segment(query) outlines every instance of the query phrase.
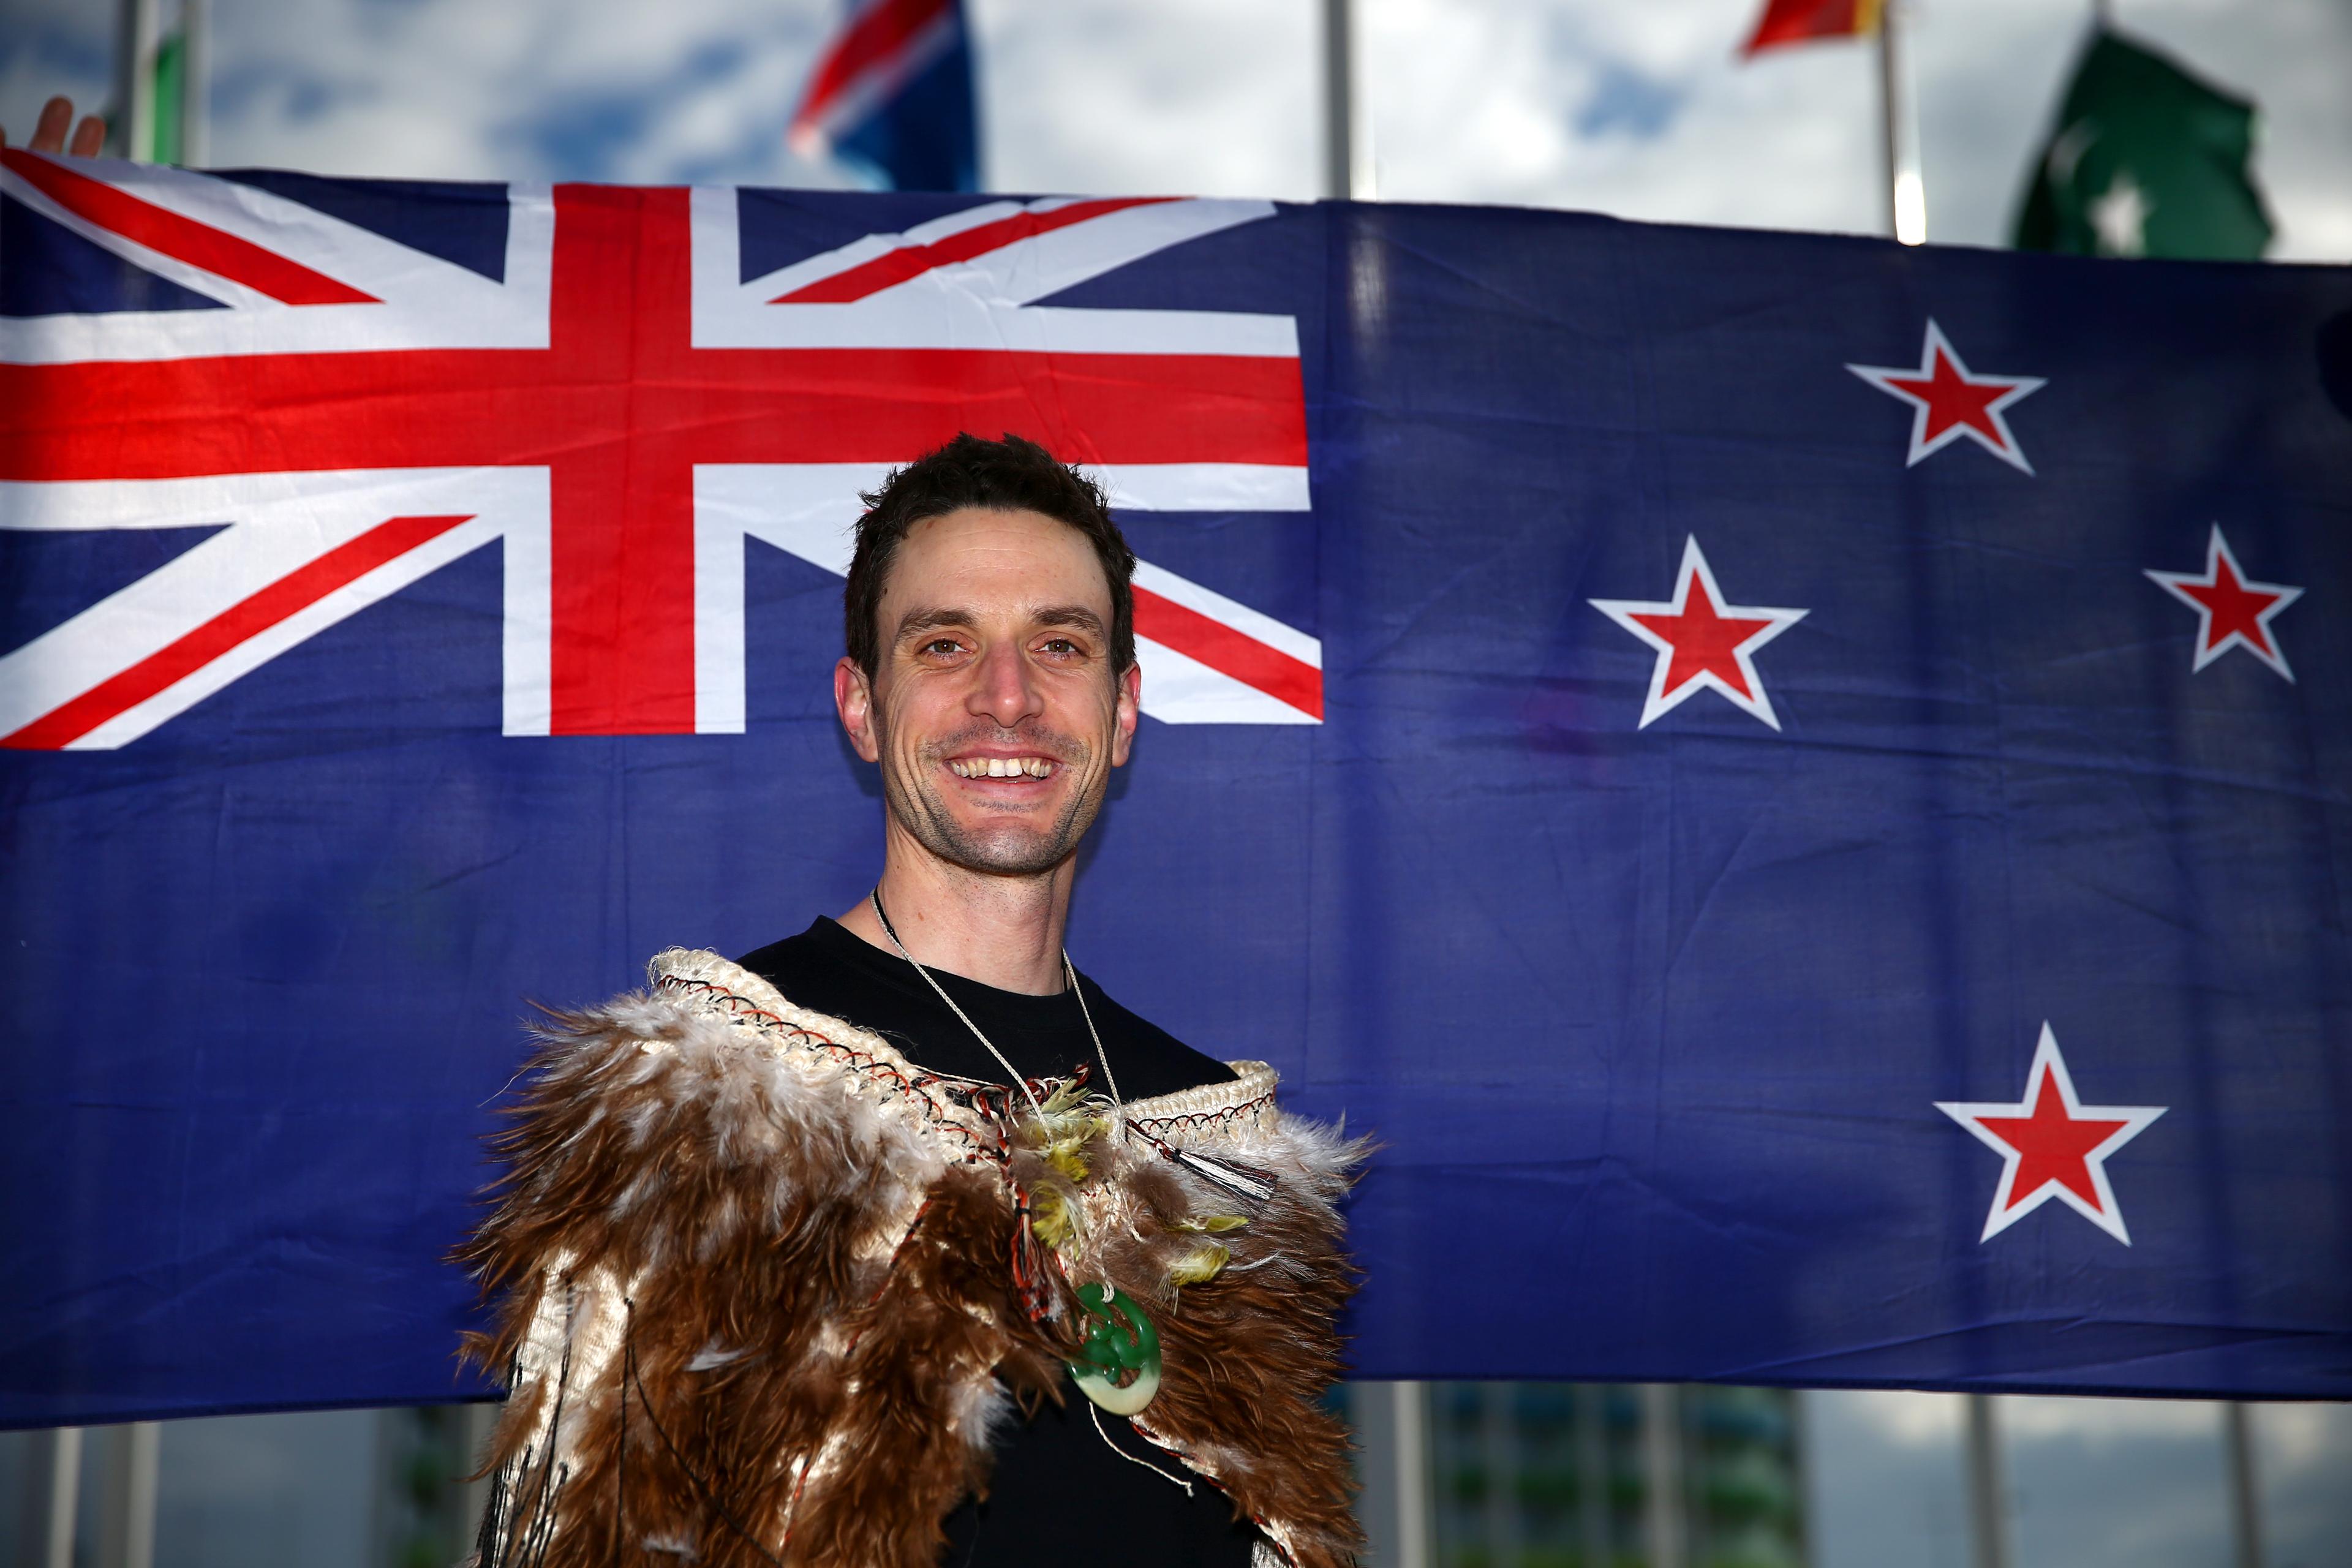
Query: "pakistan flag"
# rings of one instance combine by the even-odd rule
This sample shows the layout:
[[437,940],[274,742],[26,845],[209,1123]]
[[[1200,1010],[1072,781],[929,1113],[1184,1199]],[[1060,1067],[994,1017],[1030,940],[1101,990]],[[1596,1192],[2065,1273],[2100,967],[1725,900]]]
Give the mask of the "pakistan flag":
[[2015,228],[2016,247],[2085,255],[2222,259],[2258,259],[2273,231],[2249,168],[2255,111],[2251,102],[2231,96],[2155,53],[2102,28],[2093,36],[2060,110],[2054,132],[2035,168]]

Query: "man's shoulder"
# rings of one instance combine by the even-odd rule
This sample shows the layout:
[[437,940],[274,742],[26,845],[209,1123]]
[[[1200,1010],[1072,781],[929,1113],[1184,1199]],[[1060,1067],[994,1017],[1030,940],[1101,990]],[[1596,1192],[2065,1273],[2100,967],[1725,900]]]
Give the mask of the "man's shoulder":
[[734,961],[740,967],[768,980],[790,994],[789,988],[783,984],[783,977],[799,973],[822,961],[813,938],[816,928],[811,929],[773,942],[742,955]]
[[1159,1052],[1178,1052],[1198,1057],[1202,1054],[1160,1026],[1133,1011],[1109,994],[1090,977],[1081,977],[1094,1020],[1108,1043],[1115,1036],[1132,1048],[1142,1048]]
[[887,1032],[900,1026],[912,995],[902,975],[835,922],[820,916],[803,931],[748,952],[736,961],[740,966],[764,980],[797,1006]]
[[1198,1049],[1112,998],[1090,979],[1081,979],[1112,1071],[1126,1099],[1146,1099],[1234,1079],[1234,1069],[1224,1061]]
[[831,918],[819,915],[803,930],[745,953],[735,962],[741,967],[770,981],[798,1003],[793,989],[794,984],[827,985],[850,980],[862,985],[878,984],[894,990],[901,988],[907,977],[900,973],[901,962],[875,949]]

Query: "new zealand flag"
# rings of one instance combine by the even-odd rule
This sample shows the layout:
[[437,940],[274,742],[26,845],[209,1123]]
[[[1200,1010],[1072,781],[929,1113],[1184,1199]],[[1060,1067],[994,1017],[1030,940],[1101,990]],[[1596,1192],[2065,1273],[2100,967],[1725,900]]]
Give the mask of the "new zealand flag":
[[878,786],[837,735],[828,687],[856,492],[960,430],[1031,435],[1103,477],[1135,548],[1146,729],[1083,858],[1072,950],[1123,1001],[1211,1054],[1275,1062],[1294,1106],[1376,1131],[1386,1144],[1352,1211],[1370,1284],[1353,1322],[1360,1373],[2352,1397],[2352,270],[2026,258],[1466,208],[387,184],[141,166],[0,154],[0,978],[11,1054],[0,1089],[0,1419],[16,1425],[467,1395],[450,1358],[472,1291],[441,1258],[468,1228],[484,1133],[521,1059],[524,1003],[604,996],[672,942],[740,953],[854,903],[879,868]]

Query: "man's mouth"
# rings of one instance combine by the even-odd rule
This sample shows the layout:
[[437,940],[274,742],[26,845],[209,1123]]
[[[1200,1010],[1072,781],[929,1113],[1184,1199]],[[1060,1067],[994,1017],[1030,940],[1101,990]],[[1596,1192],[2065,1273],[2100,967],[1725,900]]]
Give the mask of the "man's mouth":
[[957,776],[966,778],[1020,778],[1045,779],[1060,766],[1054,759],[1036,755],[1008,757],[961,757],[948,759],[947,765]]

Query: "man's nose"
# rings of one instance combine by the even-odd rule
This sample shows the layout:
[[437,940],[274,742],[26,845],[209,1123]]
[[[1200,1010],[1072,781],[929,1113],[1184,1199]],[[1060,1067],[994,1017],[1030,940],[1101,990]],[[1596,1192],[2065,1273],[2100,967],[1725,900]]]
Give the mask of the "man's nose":
[[991,647],[978,662],[976,680],[967,701],[968,711],[990,718],[1002,728],[1012,729],[1025,719],[1042,713],[1042,696],[1030,668],[1019,647],[1002,643]]

